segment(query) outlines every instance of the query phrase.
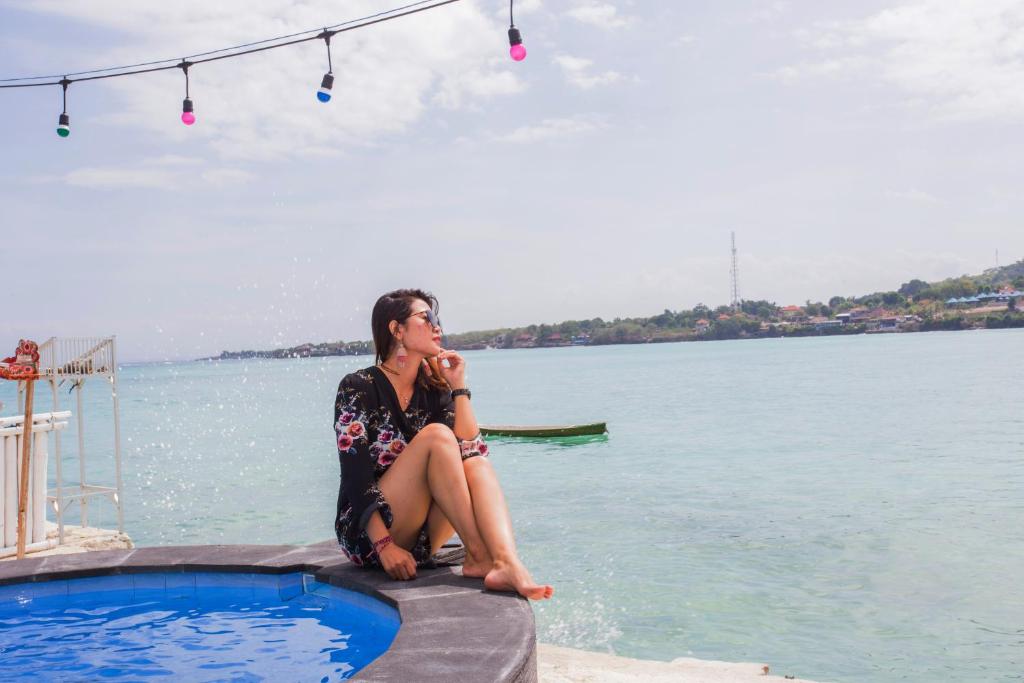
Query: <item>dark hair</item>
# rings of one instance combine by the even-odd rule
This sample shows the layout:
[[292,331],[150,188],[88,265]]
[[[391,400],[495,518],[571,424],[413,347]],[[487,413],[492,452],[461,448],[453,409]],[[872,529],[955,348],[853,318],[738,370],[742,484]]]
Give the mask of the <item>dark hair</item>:
[[[437,315],[438,303],[436,297],[429,292],[419,289],[399,289],[384,294],[378,298],[373,308],[371,316],[371,326],[375,351],[375,362],[379,364],[388,358],[395,343],[395,338],[390,329],[390,321],[396,321],[402,324],[412,315],[413,303],[418,300],[425,302]],[[426,387],[432,386],[440,388],[447,388],[447,384],[442,378],[419,368],[418,381]]]

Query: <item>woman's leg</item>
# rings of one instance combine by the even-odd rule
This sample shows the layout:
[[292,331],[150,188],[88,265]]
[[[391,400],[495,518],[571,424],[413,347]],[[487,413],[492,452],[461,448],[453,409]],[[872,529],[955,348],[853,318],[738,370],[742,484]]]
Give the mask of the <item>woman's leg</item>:
[[432,503],[427,516],[427,522],[428,532],[431,544],[431,555],[436,554],[447,541],[451,539],[455,531],[452,525],[436,503]]
[[493,564],[485,576],[485,586],[492,590],[513,590],[531,599],[550,598],[553,592],[551,585],[536,584],[518,557],[515,544],[509,512],[503,494],[492,465],[485,457],[476,456],[464,461],[465,474],[471,496],[477,527],[490,555]]
[[[423,525],[429,518],[432,501],[458,534],[471,558],[487,558],[487,551],[476,524],[472,503],[458,444],[451,430],[443,424],[436,423],[425,426],[408,445],[378,482],[381,491],[391,507],[394,518],[390,533],[396,543],[409,550],[414,544]],[[435,537],[431,532],[432,543]]]

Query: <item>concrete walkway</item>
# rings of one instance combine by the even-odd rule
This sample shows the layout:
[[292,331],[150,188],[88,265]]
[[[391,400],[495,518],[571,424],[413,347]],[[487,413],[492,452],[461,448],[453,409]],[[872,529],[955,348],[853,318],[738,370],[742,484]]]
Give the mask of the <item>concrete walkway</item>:
[[[52,541],[56,547],[29,553],[27,558],[78,553],[90,551],[124,549],[131,549],[135,546],[128,535],[114,530],[91,527],[65,526],[65,544],[56,546],[56,542],[59,533],[57,524],[47,521],[47,539]],[[15,559],[16,555],[0,558],[0,561]]]
[[664,662],[634,659],[543,644],[538,644],[538,671],[540,683],[789,683],[814,683],[805,679],[787,678],[785,672],[765,672],[766,666],[762,664],[722,662],[679,657],[671,662]]

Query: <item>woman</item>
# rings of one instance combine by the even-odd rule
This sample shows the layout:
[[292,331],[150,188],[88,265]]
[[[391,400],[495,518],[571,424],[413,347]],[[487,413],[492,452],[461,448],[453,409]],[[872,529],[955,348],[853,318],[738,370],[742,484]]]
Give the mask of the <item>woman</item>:
[[344,376],[336,399],[335,424],[341,469],[341,480],[335,526],[340,546],[354,564],[381,566],[394,580],[414,579],[417,565],[426,561],[457,531],[467,551],[462,575],[481,578],[489,590],[514,591],[530,599],[550,599],[553,587],[535,583],[517,555],[507,507],[475,418],[465,380],[466,363],[458,353],[442,350],[436,299],[428,292],[405,288],[380,296],[374,307],[371,320],[377,365]]

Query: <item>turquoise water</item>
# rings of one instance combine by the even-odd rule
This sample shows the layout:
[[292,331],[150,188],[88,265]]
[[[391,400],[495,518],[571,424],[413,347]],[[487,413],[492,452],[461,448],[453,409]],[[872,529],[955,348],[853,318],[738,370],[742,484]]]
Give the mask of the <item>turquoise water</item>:
[[[508,493],[522,554],[538,578],[556,584],[556,599],[535,607],[540,641],[664,661],[679,656],[770,663],[774,672],[832,681],[1021,680],[1024,662],[1024,413],[1022,405],[1024,330],[989,331],[479,352],[467,353],[474,405],[483,423],[545,423],[608,420],[609,438],[582,443],[494,441],[491,456]],[[368,357],[126,366],[121,372],[127,530],[140,545],[194,543],[304,543],[330,539],[338,475],[331,428],[334,391],[342,374],[370,363]],[[106,438],[109,398],[98,383],[88,389],[89,438]],[[114,524],[109,508],[96,522]],[[13,412],[10,390],[0,396]]]
[[111,576],[0,586],[0,650],[5,680],[90,681],[94,680],[271,681],[299,680],[326,683],[348,679],[387,650],[399,628],[398,611],[364,595],[313,581],[301,574],[269,575],[239,573],[179,572]]

